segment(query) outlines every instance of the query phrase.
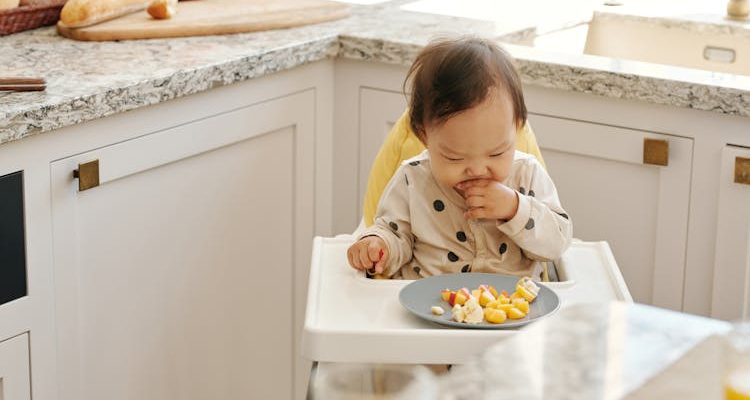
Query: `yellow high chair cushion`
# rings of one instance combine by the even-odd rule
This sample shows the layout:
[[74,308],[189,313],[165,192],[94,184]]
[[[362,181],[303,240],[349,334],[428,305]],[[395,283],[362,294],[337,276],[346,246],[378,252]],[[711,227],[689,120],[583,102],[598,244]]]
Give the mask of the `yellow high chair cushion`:
[[[393,175],[403,161],[417,155],[425,149],[410,127],[408,112],[405,112],[392,128],[379,151],[374,161],[370,172],[363,204],[363,215],[365,226],[372,226],[381,195]],[[517,132],[516,149],[535,156],[542,165],[546,168],[532,129],[528,122]]]

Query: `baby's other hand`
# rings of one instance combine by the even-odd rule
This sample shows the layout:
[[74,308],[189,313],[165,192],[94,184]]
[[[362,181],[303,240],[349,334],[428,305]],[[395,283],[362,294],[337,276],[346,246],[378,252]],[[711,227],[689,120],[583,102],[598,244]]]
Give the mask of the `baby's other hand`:
[[518,199],[515,191],[499,182],[488,179],[478,179],[459,183],[456,188],[464,198],[468,209],[464,214],[465,218],[470,219],[487,219],[508,220],[513,218],[517,212],[518,204]]
[[388,257],[388,250],[385,242],[380,238],[376,236],[368,236],[359,240],[349,247],[347,253],[349,264],[354,268],[360,270],[373,270],[377,274],[382,273],[386,264]]

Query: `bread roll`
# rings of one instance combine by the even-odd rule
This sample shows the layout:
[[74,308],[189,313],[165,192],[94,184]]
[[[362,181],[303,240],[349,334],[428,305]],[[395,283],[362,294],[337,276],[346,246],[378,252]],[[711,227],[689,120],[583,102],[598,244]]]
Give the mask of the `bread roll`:
[[138,0],[68,0],[62,10],[60,16],[60,22],[66,27],[75,28],[93,25],[105,21],[116,18],[120,16],[145,9],[148,5],[150,1]]
[[178,0],[153,0],[147,9],[147,11],[153,18],[158,19],[167,19],[172,17],[176,13],[177,5]]

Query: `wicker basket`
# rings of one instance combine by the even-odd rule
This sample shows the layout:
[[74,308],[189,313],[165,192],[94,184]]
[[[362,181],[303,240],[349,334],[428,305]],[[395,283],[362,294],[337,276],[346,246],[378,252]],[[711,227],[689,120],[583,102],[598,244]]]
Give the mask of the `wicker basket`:
[[21,2],[20,6],[15,8],[4,10],[0,10],[0,35],[6,35],[43,26],[52,25],[58,21],[61,10],[67,0],[27,0]]

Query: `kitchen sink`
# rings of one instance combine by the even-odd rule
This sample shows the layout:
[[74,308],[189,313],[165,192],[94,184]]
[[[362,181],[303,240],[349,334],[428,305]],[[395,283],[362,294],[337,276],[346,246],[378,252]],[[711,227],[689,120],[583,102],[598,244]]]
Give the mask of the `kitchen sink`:
[[590,22],[564,29],[529,37],[514,43],[559,52],[594,55],[706,70],[716,72],[750,75],[750,25],[731,21],[722,21],[715,16],[716,22],[680,21],[656,18],[632,17],[621,15],[595,12]]

